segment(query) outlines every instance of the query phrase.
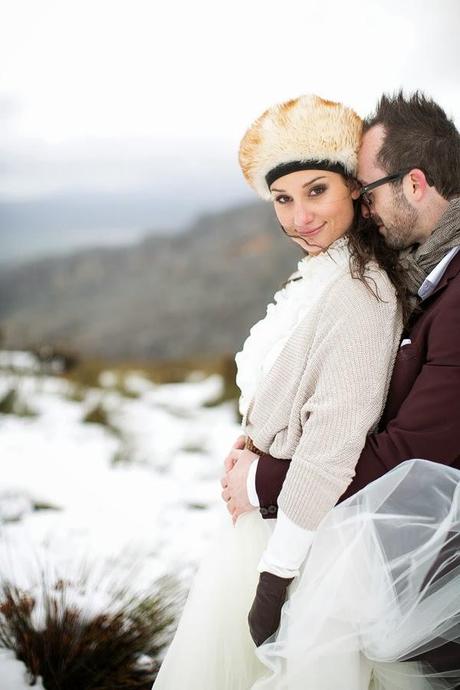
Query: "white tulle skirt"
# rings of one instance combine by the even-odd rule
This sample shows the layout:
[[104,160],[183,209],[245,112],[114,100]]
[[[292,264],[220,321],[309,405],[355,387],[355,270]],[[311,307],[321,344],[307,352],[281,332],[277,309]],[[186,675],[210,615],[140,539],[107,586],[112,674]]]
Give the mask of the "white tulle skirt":
[[270,521],[263,521],[258,512],[242,515],[234,529],[228,517],[216,534],[216,540],[197,573],[175,637],[154,685],[155,690],[350,690],[440,690],[460,687],[460,643],[458,647],[458,662],[448,671],[440,671],[423,662],[411,661],[413,657],[460,638],[460,471],[425,460],[409,460],[332,510],[322,522],[301,573],[291,586],[278,633],[257,649],[248,634],[247,615],[253,599],[258,578],[256,567],[270,533]]

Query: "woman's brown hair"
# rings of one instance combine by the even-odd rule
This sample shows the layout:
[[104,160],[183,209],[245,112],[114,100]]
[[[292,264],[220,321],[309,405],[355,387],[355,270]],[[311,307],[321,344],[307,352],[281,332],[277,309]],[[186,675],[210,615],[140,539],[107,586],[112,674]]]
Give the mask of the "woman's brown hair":
[[388,246],[385,242],[384,238],[379,232],[377,226],[371,218],[364,218],[361,212],[360,202],[354,202],[355,213],[353,223],[348,233],[350,253],[350,269],[353,277],[362,281],[379,300],[380,298],[376,286],[371,284],[372,280],[366,273],[366,265],[373,260],[386,272],[395,289],[397,298],[401,306],[404,323],[406,324],[413,309],[407,284],[405,272],[399,261],[399,251]]

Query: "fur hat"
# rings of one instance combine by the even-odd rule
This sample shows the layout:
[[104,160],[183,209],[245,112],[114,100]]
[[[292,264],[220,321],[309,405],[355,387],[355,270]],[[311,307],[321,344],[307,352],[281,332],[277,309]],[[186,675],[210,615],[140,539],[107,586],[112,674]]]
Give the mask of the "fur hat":
[[276,179],[295,170],[310,169],[325,169],[355,175],[357,167],[357,154],[362,134],[362,120],[354,111],[341,104],[326,100],[314,95],[304,95],[274,106],[263,113],[253,124],[246,133],[241,142],[239,154],[239,162],[247,182],[263,199],[270,200],[269,186]]

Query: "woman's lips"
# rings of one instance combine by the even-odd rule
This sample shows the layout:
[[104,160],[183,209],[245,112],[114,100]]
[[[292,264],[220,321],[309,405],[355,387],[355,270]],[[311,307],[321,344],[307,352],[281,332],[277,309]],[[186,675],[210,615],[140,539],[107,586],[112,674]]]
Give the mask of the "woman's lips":
[[323,223],[323,224],[317,227],[310,230],[296,230],[297,234],[302,237],[309,237],[316,234],[317,233],[324,227],[325,223]]

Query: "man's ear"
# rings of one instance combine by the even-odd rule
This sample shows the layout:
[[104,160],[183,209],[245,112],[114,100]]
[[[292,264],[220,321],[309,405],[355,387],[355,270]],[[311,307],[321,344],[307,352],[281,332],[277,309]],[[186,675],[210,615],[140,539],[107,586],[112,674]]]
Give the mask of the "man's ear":
[[429,186],[424,172],[420,169],[414,168],[409,172],[404,180],[404,189],[409,199],[415,202],[420,202],[423,198]]

